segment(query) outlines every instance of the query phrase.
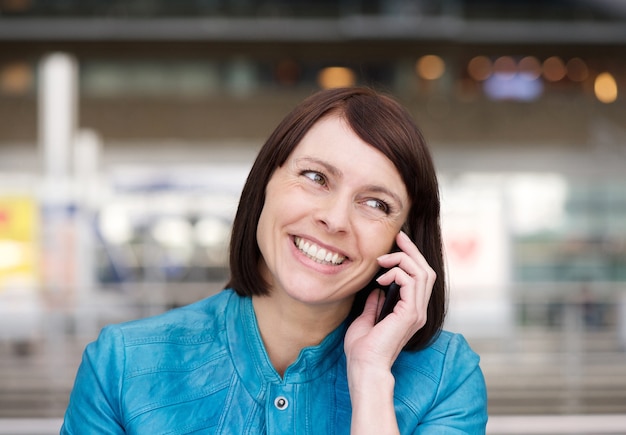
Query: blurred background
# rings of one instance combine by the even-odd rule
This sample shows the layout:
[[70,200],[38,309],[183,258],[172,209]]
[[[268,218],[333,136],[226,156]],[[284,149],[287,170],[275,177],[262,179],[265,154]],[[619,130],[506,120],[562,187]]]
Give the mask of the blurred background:
[[230,227],[241,188],[258,149],[282,117],[302,99],[320,88],[360,84],[392,93],[411,110],[431,146],[441,179],[442,219],[450,281],[450,309],[446,328],[463,333],[480,354],[489,391],[490,433],[626,433],[626,2],[618,0],[231,0],[0,0],[0,433],[57,433],[83,349],[104,324],[152,315],[220,291],[227,279],[226,256]]

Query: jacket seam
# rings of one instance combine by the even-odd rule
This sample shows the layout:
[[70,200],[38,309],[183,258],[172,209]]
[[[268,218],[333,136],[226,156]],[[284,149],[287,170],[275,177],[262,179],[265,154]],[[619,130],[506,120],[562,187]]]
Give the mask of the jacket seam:
[[156,366],[135,371],[124,376],[125,379],[130,379],[146,375],[157,373],[170,372],[179,373],[188,372],[192,372],[213,362],[220,359],[224,358],[224,356],[228,356],[228,352],[224,350],[213,355],[208,359],[202,362],[192,366]]
[[147,404],[136,410],[127,422],[129,423],[141,415],[160,408],[165,408],[170,406],[187,402],[190,402],[201,399],[228,387],[229,383],[230,382],[226,381],[212,386],[196,393],[178,396],[168,401],[158,401]]
[[[174,339],[169,335],[164,335],[162,336],[156,336],[144,338],[138,338],[127,342],[127,347],[135,347],[153,343],[158,344],[162,344],[166,343],[183,346],[190,345],[206,344],[215,341],[215,336],[211,335],[208,337],[201,339],[188,339],[186,338]],[[221,331],[221,329],[217,331]]]
[[118,399],[119,414],[125,422],[126,420],[126,416],[124,411],[124,407],[122,403],[123,397],[124,397],[123,392],[125,388],[126,370],[127,365],[127,361],[126,342],[124,332],[120,328],[119,333],[121,342],[122,352],[122,364],[121,368],[122,372],[120,377],[119,386],[119,401]]

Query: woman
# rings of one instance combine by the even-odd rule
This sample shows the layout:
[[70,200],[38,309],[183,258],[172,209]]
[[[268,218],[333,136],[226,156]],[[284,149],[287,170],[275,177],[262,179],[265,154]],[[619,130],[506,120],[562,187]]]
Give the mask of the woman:
[[[245,185],[233,228],[230,257],[231,279],[223,292],[194,304],[152,318],[104,328],[98,340],[86,348],[61,433],[168,434],[207,433],[260,434],[482,434],[486,424],[486,390],[478,359],[461,336],[441,331],[445,310],[445,285],[439,219],[438,185],[432,161],[423,139],[407,111],[392,99],[364,87],[321,91],[302,102],[278,126],[260,151]],[[380,289],[395,282],[400,288],[400,299],[387,316],[378,321],[385,296]]]

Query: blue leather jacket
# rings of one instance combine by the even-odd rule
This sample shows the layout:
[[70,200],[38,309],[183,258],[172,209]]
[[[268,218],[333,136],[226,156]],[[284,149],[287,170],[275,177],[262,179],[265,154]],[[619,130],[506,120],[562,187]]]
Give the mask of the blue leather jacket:
[[[105,327],[97,340],[86,347],[60,434],[320,434],[350,434],[351,407],[346,375],[346,363],[343,348],[344,324],[330,334],[320,345],[304,349],[281,378],[273,368],[263,346],[250,297],[239,296],[230,289],[194,304],[150,318]],[[478,358],[461,336],[443,332],[431,346],[419,352],[402,352],[394,364],[396,412],[401,434],[484,434],[486,424],[486,389]]]

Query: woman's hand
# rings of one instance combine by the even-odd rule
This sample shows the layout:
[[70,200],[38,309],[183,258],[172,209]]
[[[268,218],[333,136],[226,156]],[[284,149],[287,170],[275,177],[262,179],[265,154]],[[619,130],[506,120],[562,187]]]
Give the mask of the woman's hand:
[[372,292],[367,299],[363,313],[353,322],[346,333],[344,346],[347,360],[348,379],[353,410],[352,431],[360,434],[373,433],[382,434],[398,432],[393,405],[393,394],[394,380],[391,374],[391,368],[398,355],[412,336],[425,325],[427,318],[427,309],[436,275],[416,246],[403,231],[395,238],[400,251],[386,254],[378,258],[379,265],[390,269],[377,280],[382,285],[388,285],[395,281],[400,287],[400,299],[391,313],[377,324],[376,320],[382,307],[384,295],[380,290]]
[[346,333],[345,348],[348,361],[389,369],[402,349],[413,335],[426,324],[428,302],[437,276],[415,245],[404,232],[400,232],[396,238],[397,244],[401,251],[385,254],[377,259],[382,267],[391,268],[377,280],[382,285],[388,285],[395,281],[400,287],[400,299],[390,314],[379,323],[375,323],[382,305],[384,294],[380,291],[374,291],[368,298],[363,313],[352,324]]

